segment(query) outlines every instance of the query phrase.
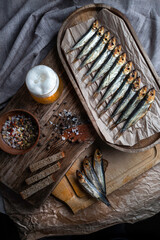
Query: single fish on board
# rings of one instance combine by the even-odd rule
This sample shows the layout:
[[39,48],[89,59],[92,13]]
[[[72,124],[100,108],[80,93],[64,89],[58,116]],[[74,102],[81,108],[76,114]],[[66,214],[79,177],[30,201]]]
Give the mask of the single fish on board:
[[138,105],[142,99],[143,99],[147,92],[147,86],[143,86],[142,88],[137,91],[128,103],[126,107],[121,113],[117,120],[116,121],[111,127],[111,129],[112,129],[122,122],[126,120],[132,112]]
[[137,75],[137,71],[135,70],[132,71],[132,72],[127,75],[120,86],[113,95],[112,97],[107,104],[100,114],[99,118],[100,117],[112,106],[112,105],[116,103],[123,97],[125,93],[128,89],[131,83],[136,79]]
[[115,93],[115,91],[119,88],[123,81],[126,76],[131,72],[132,66],[132,62],[130,61],[126,63],[122,68],[117,75],[109,85],[107,88],[107,89],[101,99],[97,106],[98,109],[108,97]]
[[150,109],[153,102],[155,98],[155,89],[153,88],[151,88],[137,106],[132,112],[129,116],[125,122],[123,126],[120,130],[118,134],[115,139],[119,138],[126,130],[135,124],[142,118],[145,116]]
[[91,163],[88,158],[85,158],[83,161],[83,167],[85,174],[90,181],[99,191],[103,192],[101,185],[95,172],[94,171],[94,170]]
[[102,189],[104,193],[105,194],[106,194],[106,190],[105,175],[103,164],[102,154],[100,150],[98,149],[97,148],[94,154],[93,163],[93,167],[96,174],[101,185]]
[[67,53],[68,53],[72,51],[85,45],[90,38],[95,34],[98,29],[99,25],[98,20],[94,21],[92,25],[86,33],[79,39],[77,43],[75,43],[75,45],[69,49]]
[[114,50],[113,49],[112,54],[110,54],[101,67],[96,73],[92,80],[87,84],[88,86],[95,82],[95,81],[101,77],[106,73],[107,73],[112,66],[113,64],[119,56],[121,52],[122,47],[123,46],[120,45],[116,46]]
[[120,101],[109,118],[108,124],[111,122],[114,117],[115,116],[123,111],[127,105],[130,100],[139,89],[140,88],[141,78],[139,77],[136,79],[135,79],[126,92],[124,96]]
[[83,82],[92,72],[94,72],[100,68],[103,63],[107,58],[110,54],[113,49],[115,48],[116,44],[116,38],[114,37],[112,38],[111,38],[100,55],[99,56],[93,63],[89,69],[84,75],[82,79]]
[[77,170],[76,173],[78,180],[81,185],[90,195],[98,200],[99,200],[106,204],[107,206],[112,208],[111,204],[110,203],[104,194],[103,194],[99,191],[98,190],[88,179],[81,171]]
[[73,61],[74,64],[77,60],[78,60],[82,58],[84,56],[88,54],[96,45],[103,35],[104,33],[104,27],[100,27],[97,31],[86,44],[85,44],[76,57]]
[[101,90],[109,85],[114,79],[126,61],[126,53],[123,53],[123,54],[119,56],[117,60],[115,60],[115,61],[111,67],[102,80],[98,88],[94,94],[93,97],[96,98],[98,94]]
[[89,53],[85,58],[80,65],[78,69],[79,70],[87,64],[93,62],[101,53],[106,45],[110,38],[110,32],[106,32],[108,33],[105,33],[103,37],[101,38],[97,44]]

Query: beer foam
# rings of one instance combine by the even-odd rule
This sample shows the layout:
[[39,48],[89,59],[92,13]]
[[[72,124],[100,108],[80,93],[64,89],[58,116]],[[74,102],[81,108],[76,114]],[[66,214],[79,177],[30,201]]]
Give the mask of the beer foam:
[[26,84],[28,89],[32,94],[40,96],[46,94],[47,94],[52,91],[52,94],[56,92],[59,86],[59,79],[57,75],[50,67],[43,65],[38,65],[29,70],[26,77]]

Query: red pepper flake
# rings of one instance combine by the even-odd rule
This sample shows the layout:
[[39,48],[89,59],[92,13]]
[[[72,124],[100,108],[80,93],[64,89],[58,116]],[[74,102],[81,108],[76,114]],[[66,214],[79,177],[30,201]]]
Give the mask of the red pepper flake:
[[30,117],[25,115],[17,115],[13,116],[9,116],[2,128],[2,137],[5,142],[10,146],[16,149],[26,149],[32,146],[35,142],[37,138],[38,133],[38,129],[36,125]]

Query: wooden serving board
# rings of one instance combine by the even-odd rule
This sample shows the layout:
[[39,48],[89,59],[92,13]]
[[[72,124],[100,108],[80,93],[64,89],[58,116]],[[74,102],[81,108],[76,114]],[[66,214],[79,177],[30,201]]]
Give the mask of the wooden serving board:
[[61,47],[62,42],[66,32],[66,30],[72,27],[77,24],[81,23],[88,20],[92,18],[96,18],[98,14],[100,11],[105,9],[122,19],[126,25],[128,30],[133,38],[133,42],[134,41],[148,68],[155,82],[159,87],[160,85],[160,80],[150,60],[144,50],[133,28],[126,17],[120,12],[118,10],[108,6],[104,4],[90,4],[78,9],[69,16],[65,21],[61,27],[58,35],[57,44],[58,53],[69,78],[83,105],[95,129],[100,137],[109,145],[119,150],[127,152],[137,152],[144,151],[154,146],[159,143],[160,143],[160,133],[157,133],[150,137],[140,141],[132,147],[123,145],[117,145],[106,141],[95,120],[94,115],[88,105],[86,101],[76,80],[75,74],[73,73],[73,69],[71,68],[69,63],[66,58],[65,54]]
[[[76,170],[82,168],[82,162],[85,156],[92,156],[96,148],[100,147],[103,153],[103,158],[107,160],[108,164],[105,172],[107,195],[110,200],[110,193],[118,189],[124,185],[149,169],[156,164],[160,162],[160,144],[142,153],[127,153],[121,152],[110,147],[103,143],[102,140],[97,141],[96,141],[83,152],[76,161],[73,165],[68,171],[65,176],[52,193],[54,196],[63,201],[70,207],[74,214],[78,212],[78,211],[83,209],[95,203],[97,201],[90,197],[81,187],[78,183],[76,175]],[[112,206],[116,207],[114,201]]]
[[[44,189],[31,196],[30,198],[26,199],[26,201],[37,207],[42,204],[47,197],[59,182],[66,172],[81,153],[86,148],[94,141],[94,134],[96,134],[91,124],[89,127],[89,131],[93,131],[91,138],[84,142],[78,143],[71,143],[68,141],[60,139],[58,140],[53,138],[54,130],[53,126],[50,121],[54,124],[58,124],[59,119],[56,116],[65,109],[80,117],[83,123],[89,120],[84,110],[82,105],[77,96],[68,78],[63,69],[59,60],[56,48],[54,48],[44,60],[41,64],[47,65],[56,71],[59,76],[62,80],[63,84],[63,92],[61,96],[57,101],[52,104],[44,105],[38,103],[34,101],[27,90],[25,85],[22,86],[15,96],[11,99],[9,103],[1,113],[3,113],[13,109],[19,109],[19,108],[27,110],[34,114],[37,118],[40,124],[40,139],[38,145],[29,152],[24,155],[18,155],[16,156],[8,154],[0,150],[0,182],[16,193],[18,194],[28,187],[24,180],[32,175],[29,169],[29,165],[34,162],[38,161],[60,151],[65,151],[65,158],[60,160],[61,166],[60,170],[54,173],[55,182]],[[47,149],[48,143],[50,143],[50,149]]]

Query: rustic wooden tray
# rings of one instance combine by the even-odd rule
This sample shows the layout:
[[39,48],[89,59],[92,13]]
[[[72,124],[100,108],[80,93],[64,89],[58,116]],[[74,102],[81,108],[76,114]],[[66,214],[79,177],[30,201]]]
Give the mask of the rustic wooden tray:
[[[8,154],[0,150],[0,187],[4,185],[14,192],[16,197],[19,198],[20,202],[28,203],[33,205],[33,207],[37,207],[41,205],[56,186],[60,181],[70,167],[77,158],[86,148],[92,144],[94,140],[94,133],[97,135],[91,124],[90,129],[93,133],[91,134],[91,138],[84,142],[80,143],[71,143],[67,141],[63,141],[62,139],[54,139],[53,135],[54,131],[53,125],[48,122],[51,121],[55,124],[59,123],[58,122],[58,114],[65,109],[80,117],[83,122],[87,122],[88,118],[79,99],[78,98],[65,72],[61,65],[58,55],[56,46],[47,56],[41,63],[50,67],[55,70],[62,80],[63,84],[63,92],[59,99],[55,102],[51,104],[45,105],[37,103],[33,100],[24,84],[16,94],[10,101],[6,107],[0,112],[3,113],[9,111],[13,109],[22,109],[27,110],[34,114],[37,118],[40,124],[40,138],[39,142],[40,146],[36,146],[29,152],[23,155],[18,155],[16,156]],[[53,175],[55,182],[38,192],[33,195],[24,201],[21,197],[19,193],[28,187],[24,180],[32,175],[29,169],[29,165],[42,159],[52,155],[60,151],[65,151],[65,158],[60,160],[61,164],[61,168]],[[50,149],[46,149],[49,142],[51,143]]]
[[[69,28],[81,22],[86,21],[91,18],[96,16],[98,12],[102,10],[102,9],[106,9],[117,15],[119,17],[123,19],[123,20],[126,24],[131,34],[135,41],[140,52],[143,56],[145,60],[150,71],[158,85],[159,87],[160,85],[160,81],[158,76],[152,64],[139,41],[133,28],[127,19],[122,13],[115,9],[104,4],[92,4],[83,7],[77,10],[70,15],[62,25],[58,35],[57,44],[58,53],[62,63],[76,92],[88,115],[95,129],[100,137],[106,142],[100,131],[92,114],[80,90],[76,81],[73,73],[65,57],[64,53],[61,48],[61,44],[65,33],[67,28]],[[119,145],[117,145],[107,142],[107,144],[119,150],[127,152],[137,152],[144,151],[154,146],[159,143],[160,143],[160,133],[158,133],[146,139],[142,140],[135,145],[131,147]]]

